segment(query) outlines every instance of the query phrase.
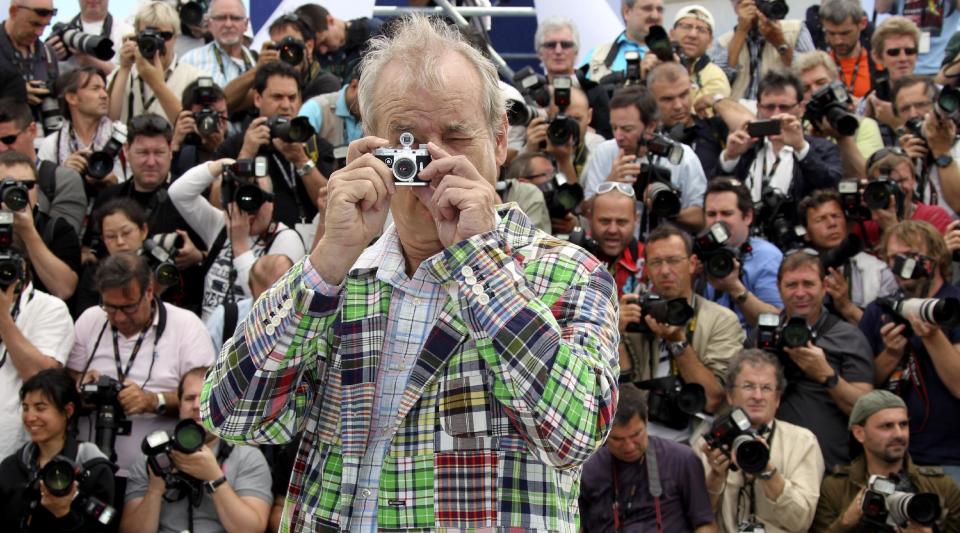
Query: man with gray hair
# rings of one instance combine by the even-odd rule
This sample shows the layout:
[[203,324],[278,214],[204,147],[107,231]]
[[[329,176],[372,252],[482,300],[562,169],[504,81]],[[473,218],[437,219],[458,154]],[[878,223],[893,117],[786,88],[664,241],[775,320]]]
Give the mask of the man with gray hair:
[[[303,432],[283,512],[281,531],[483,529],[574,530],[578,515],[576,497],[581,465],[601,446],[612,426],[619,376],[616,287],[603,265],[580,249],[534,229],[524,213],[510,207],[494,208],[494,183],[507,151],[507,118],[495,68],[455,30],[439,20],[415,15],[397,19],[390,35],[372,39],[363,60],[359,94],[366,136],[350,144],[346,166],[329,177],[324,234],[312,252],[260,297],[207,376],[201,408],[204,425],[229,441],[283,444]],[[398,150],[400,144],[419,147],[422,162],[411,182],[399,182],[379,149]],[[389,209],[393,222],[384,229]]]
[[223,87],[246,71],[252,69],[258,60],[243,44],[243,35],[248,23],[246,8],[241,0],[211,0],[206,16],[207,27],[213,39],[210,43],[191,50],[183,55],[181,62],[191,65],[212,76],[214,83],[219,87]]
[[[732,408],[741,410],[749,418],[751,429],[757,432],[769,451],[769,460],[761,473],[755,475],[746,473],[737,466],[737,455],[732,449],[712,448],[702,437],[692,446],[702,460],[706,473],[706,483],[717,518],[724,531],[743,531],[739,527],[746,523],[759,523],[770,533],[808,531],[813,520],[824,470],[824,462],[816,436],[806,428],[775,419],[775,415],[787,383],[782,367],[776,357],[767,352],[755,349],[744,349],[730,361],[724,382],[727,401]],[[748,494],[748,501],[744,501],[743,494]]]
[[818,10],[826,42],[830,48],[830,54],[842,76],[842,81],[852,95],[859,99],[867,95],[873,88],[873,81],[877,70],[868,46],[864,46],[860,37],[869,24],[860,0],[823,0]]

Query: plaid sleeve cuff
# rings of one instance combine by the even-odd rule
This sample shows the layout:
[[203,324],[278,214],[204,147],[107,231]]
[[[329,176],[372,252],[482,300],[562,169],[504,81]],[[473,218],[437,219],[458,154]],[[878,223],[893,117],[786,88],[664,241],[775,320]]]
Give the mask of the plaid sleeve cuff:
[[302,269],[303,281],[307,288],[317,292],[324,296],[333,297],[338,295],[344,286],[345,280],[338,285],[333,285],[327,282],[322,278],[313,265],[308,256],[303,262],[303,271]]

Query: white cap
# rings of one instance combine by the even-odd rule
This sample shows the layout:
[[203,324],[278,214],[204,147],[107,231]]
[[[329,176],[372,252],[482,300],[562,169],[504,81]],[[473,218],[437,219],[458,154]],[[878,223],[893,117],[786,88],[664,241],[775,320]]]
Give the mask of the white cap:
[[690,5],[682,8],[678,11],[674,19],[673,24],[674,28],[681,19],[688,17],[692,17],[705,23],[710,29],[712,34],[715,30],[715,21],[713,16],[705,7],[698,5]]

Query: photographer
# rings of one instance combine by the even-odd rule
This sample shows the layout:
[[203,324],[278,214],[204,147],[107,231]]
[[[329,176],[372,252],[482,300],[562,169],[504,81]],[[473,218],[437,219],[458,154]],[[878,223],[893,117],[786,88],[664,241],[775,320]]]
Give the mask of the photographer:
[[783,306],[777,286],[777,274],[783,255],[779,249],[764,239],[749,234],[755,215],[754,206],[747,188],[739,181],[727,178],[717,178],[709,182],[704,199],[705,224],[708,228],[719,221],[726,224],[730,235],[724,245],[737,250],[732,269],[727,276],[720,278],[713,277],[703,268],[707,283],[702,293],[705,298],[735,311],[742,326],[755,326],[759,313],[778,313]]
[[[704,480],[703,468],[690,448],[650,434],[647,404],[644,393],[631,384],[624,384],[620,389],[616,413],[611,431],[604,446],[593,455],[584,467],[579,503],[582,531],[586,533],[617,531],[652,531],[708,533],[716,531]],[[652,494],[655,476],[657,485],[662,486],[661,494]]]
[[[849,462],[849,455],[844,420],[858,397],[872,389],[873,376],[869,344],[857,328],[827,311],[822,305],[826,292],[824,279],[825,275],[819,254],[810,249],[800,249],[785,256],[778,273],[778,284],[784,304],[780,325],[788,324],[787,320],[798,317],[805,321],[807,342],[798,347],[788,347],[782,326],[778,327],[780,342],[774,349],[785,368],[788,385],[782,396],[777,415],[779,419],[807,428],[817,435],[828,468]],[[758,336],[763,333],[758,326]]]
[[0,62],[15,68],[25,82],[28,103],[35,118],[39,119],[41,115],[41,104],[44,100],[53,96],[50,90],[59,74],[56,56],[50,46],[43,43],[39,37],[57,13],[52,0],[24,0],[9,3],[9,16],[0,26]]
[[[935,324],[929,316],[924,320],[914,312],[900,314],[877,301],[868,306],[860,323],[860,328],[870,341],[875,360],[875,382],[878,386],[895,392],[905,400],[910,413],[912,441],[910,450],[914,460],[920,464],[943,465],[954,479],[960,478],[960,450],[952,444],[960,438],[960,430],[953,416],[960,408],[960,333],[960,327]],[[960,289],[946,282],[951,264],[951,255],[941,234],[928,223],[920,221],[903,221],[885,231],[881,243],[881,255],[894,272],[901,292],[893,302],[914,298],[960,298]],[[903,269],[903,261],[917,260],[917,266],[908,272]]]
[[[165,493],[171,488],[141,453],[131,470],[127,486],[123,516],[120,525],[120,532],[151,531],[202,531],[236,533],[262,533],[266,528],[272,497],[270,490],[270,471],[261,451],[255,446],[235,446],[221,440],[211,433],[206,433],[202,447],[191,454],[174,449],[168,452],[172,469],[176,471],[181,483],[191,485],[176,502],[165,499]],[[178,390],[180,420],[192,420],[200,424],[200,398],[206,367],[194,367],[181,377]],[[184,493],[193,492],[201,498],[196,505]]]
[[784,20],[789,5],[784,0],[733,0],[738,22],[733,30],[718,37],[714,62],[726,71],[732,82],[731,97],[735,99],[759,100],[762,92],[759,81],[770,72],[778,69],[789,68],[796,54],[813,50],[814,46],[810,32],[801,20]]
[[[248,281],[250,269],[256,258],[266,254],[285,254],[293,263],[301,260],[305,254],[304,244],[297,232],[281,222],[275,222],[272,182],[266,176],[230,175],[234,170],[226,168],[235,162],[221,159],[195,167],[185,174],[170,187],[170,198],[179,211],[183,212],[188,223],[198,234],[209,251],[203,294],[202,318],[206,320],[218,305],[251,295]],[[201,194],[217,178],[221,178],[221,194],[226,195],[230,189],[238,190],[234,198],[223,196],[228,208],[224,210],[211,205]],[[260,205],[248,206],[237,201],[241,194],[238,189],[242,186],[254,186],[263,198]],[[228,179],[236,182],[228,187]]]
[[243,35],[248,25],[245,3],[239,0],[210,0],[205,16],[207,28],[213,39],[209,43],[184,53],[179,61],[193,66],[212,77],[215,84],[219,87],[223,87],[253,67],[257,60],[250,50],[243,45]]
[[68,46],[61,38],[62,33],[54,33],[47,39],[47,45],[51,46],[59,60],[59,68],[61,75],[80,68],[93,68],[103,77],[108,76],[117,66],[119,59],[119,48],[124,36],[132,33],[132,29],[126,21],[117,20],[109,13],[109,0],[86,0],[79,3],[80,13],[65,24],[65,28],[79,31],[89,36],[109,39],[113,44],[114,55],[111,59],[105,60],[100,59],[96,56]]
[[[837,145],[824,139],[805,135],[801,121],[802,115],[801,98],[803,94],[802,82],[790,72],[771,70],[760,81],[757,99],[758,119],[776,121],[778,134],[754,138],[748,132],[751,122],[743,124],[741,128],[730,133],[725,150],[721,153],[720,164],[722,172],[729,173],[746,184],[750,190],[754,202],[760,202],[762,190],[768,185],[795,199],[803,198],[815,189],[834,187],[842,177],[840,153]],[[747,3],[753,0],[742,0]]]
[[506,179],[497,182],[496,189],[502,203],[516,202],[535,227],[548,233],[569,234],[578,224],[578,217],[572,213],[567,213],[564,219],[552,220],[546,202],[547,196],[556,193],[557,184],[554,166],[547,154],[526,152],[519,155],[512,160],[506,171]]
[[880,124],[885,146],[892,146],[897,140],[896,130],[903,124],[903,120],[897,116],[892,96],[894,87],[900,79],[913,75],[915,71],[921,33],[913,22],[903,17],[893,16],[886,19],[877,26],[871,38],[871,57],[886,75],[875,76],[873,89],[862,102],[862,112],[857,113],[873,118]]
[[936,109],[940,93],[930,78],[907,76],[899,80],[893,88],[894,113],[904,125],[904,129],[898,130],[899,138],[896,142],[914,162],[915,168],[919,168],[917,178],[920,186],[917,192],[918,199],[925,204],[942,207],[953,219],[960,218],[960,170],[955,156],[960,157],[960,145],[956,137],[957,128],[953,118],[943,116]]
[[[668,159],[648,153],[648,145],[658,127],[658,106],[652,94],[644,87],[626,87],[619,90],[610,101],[611,123],[615,138],[605,141],[592,151],[581,180],[587,198],[593,197],[603,181],[615,181],[633,184],[644,176],[638,176],[645,167],[654,166],[669,171],[671,186],[678,191],[681,206],[676,221],[688,228],[699,229],[703,225],[702,198],[707,183],[700,162],[691,148],[685,145],[679,145],[682,150],[682,157],[678,165]],[[641,236],[648,232],[650,215],[641,207]]]
[[774,418],[787,384],[782,368],[775,356],[760,350],[748,349],[740,352],[730,361],[725,381],[727,402],[733,408],[741,408],[749,419],[750,429],[768,450],[769,457],[763,470],[756,474],[746,474],[736,460],[738,449],[712,448],[702,436],[692,446],[702,461],[706,472],[706,483],[717,518],[725,532],[743,531],[743,523],[762,524],[767,533],[806,532],[812,523],[824,470],[823,458],[815,435],[807,429]]
[[[81,266],[80,253],[80,243],[76,233],[65,219],[53,219],[39,212],[37,205],[39,195],[36,184],[38,176],[34,162],[19,152],[8,151],[0,154],[0,175],[6,181],[4,187],[2,208],[13,213],[13,234],[22,240],[24,247],[23,251],[30,259],[31,278],[38,289],[64,300],[69,299],[75,291]],[[10,205],[14,201],[23,205]]]
[[[90,496],[109,506],[114,500],[115,482],[113,474],[113,466],[93,443],[78,441],[76,434],[76,419],[82,402],[75,383],[64,368],[42,370],[19,386],[19,393],[22,427],[29,433],[30,441],[16,451],[6,455],[0,466],[0,527],[5,531],[46,533],[55,531],[77,533],[110,531],[109,527],[85,511],[85,504]],[[83,468],[83,473],[74,472],[74,479],[65,487],[48,487],[43,479],[65,484],[64,474],[44,476],[45,467],[64,458]],[[62,489],[66,494],[58,494]]]
[[627,65],[625,57],[625,52],[637,52],[641,59],[648,51],[645,40],[651,26],[661,26],[663,22],[663,0],[622,0],[621,14],[625,24],[625,30],[615,38],[612,43],[597,46],[587,54],[584,63],[580,68],[589,80],[600,82],[605,77],[612,73],[625,71]]
[[165,116],[170,122],[175,122],[182,109],[179,98],[186,86],[205,74],[197,68],[178,60],[174,51],[181,29],[180,19],[174,7],[163,1],[155,1],[144,4],[137,10],[134,21],[136,36],[125,36],[118,52],[120,59],[119,68],[108,77],[108,90],[110,94],[110,118],[126,123],[132,118],[145,113],[155,113]]
[[315,229],[311,222],[317,213],[317,199],[320,189],[326,185],[330,169],[329,160],[325,159],[331,149],[330,144],[313,134],[306,142],[288,142],[274,135],[267,121],[279,117],[290,119],[295,117],[301,103],[298,71],[283,62],[275,61],[257,69],[254,87],[255,96],[254,105],[259,111],[259,116],[251,121],[243,131],[227,137],[215,155],[215,159],[251,159],[259,155],[267,156],[268,174],[271,180],[277,220],[298,231],[305,243],[312,243]]
[[381,33],[382,22],[378,19],[365,17],[348,20],[338,19],[331,15],[327,9],[317,3],[308,3],[298,6],[295,12],[315,33],[311,37],[315,42],[314,54],[322,71],[333,75],[344,84],[353,76],[353,70],[359,63],[365,51],[368,41]]
[[[955,481],[944,475],[942,470],[934,466],[916,466],[913,455],[907,451],[912,435],[907,407],[903,400],[888,391],[876,390],[860,397],[850,414],[848,427],[854,438],[862,445],[863,453],[846,466],[837,467],[823,480],[812,531],[833,533],[856,531],[860,532],[895,531],[908,532],[957,531],[960,514],[960,492]],[[879,504],[881,515],[868,522],[864,514],[864,500],[868,490],[881,498],[881,503],[886,499],[882,493],[873,492],[868,482],[874,476],[881,476],[895,483],[897,491],[912,493],[932,493],[938,497],[942,514],[936,517],[934,523],[927,526],[910,521],[902,529],[876,523],[887,519],[884,503]]]
[[859,0],[822,0],[818,13],[824,32],[824,37],[830,51],[830,57],[839,68],[835,69],[848,92],[856,99],[857,103],[873,89],[874,81],[878,68],[870,52],[869,47],[863,45],[861,34],[867,30],[869,22],[863,6]]
[[829,300],[826,305],[828,309],[854,325],[859,324],[864,308],[877,298],[893,294],[897,288],[893,275],[886,263],[867,251],[861,238],[849,231],[849,224],[857,221],[848,219],[842,196],[834,189],[820,189],[801,201],[798,208],[800,218],[806,231],[806,241],[823,257],[827,272],[824,282]]
[[[552,98],[550,105],[546,112],[546,118],[536,117],[526,126],[526,139],[524,152],[544,152],[550,155],[555,164],[558,173],[563,174],[566,183],[578,183],[591,152],[605,140],[597,134],[590,132],[588,127],[593,113],[589,107],[586,95],[580,88],[571,86],[569,90],[569,104],[563,111],[557,106],[556,97]],[[561,113],[576,122],[576,128],[566,128],[569,135],[565,143],[555,143],[549,132],[550,128]],[[551,84],[550,88],[551,94],[555,94],[556,90]]]
[[[10,273],[16,273],[16,279],[11,280],[5,279],[0,284],[0,378],[6,387],[0,395],[0,455],[9,455],[25,442],[27,436],[22,429],[17,399],[14,392],[21,384],[43,369],[59,367],[65,362],[73,343],[73,323],[66,305],[63,301],[36,288],[30,274],[30,260],[25,254],[19,238],[13,238],[13,246],[0,250],[0,264],[5,277]],[[7,224],[0,224],[0,233],[9,234],[11,228]]]
[[94,152],[102,150],[114,133],[114,123],[108,116],[109,100],[103,75],[95,67],[80,67],[63,75],[57,80],[56,92],[65,104],[70,118],[61,129],[44,138],[38,150],[37,158],[68,167],[84,177],[84,185],[88,200],[91,204],[98,190],[126,178],[123,163],[119,157],[115,158],[112,173],[98,178],[91,176],[87,173],[89,156]]
[[358,89],[360,73],[359,68],[355,68],[351,79],[347,81],[339,91],[316,96],[306,101],[298,111],[298,116],[307,117],[317,134],[333,146],[345,146],[363,136],[362,123],[358,98]]
[[[670,32],[670,39],[682,52],[682,63],[694,85],[690,98],[691,108],[697,115],[705,117],[705,110],[712,108],[715,101],[718,97],[728,98],[732,94],[728,76],[712,59],[707,53],[712,44],[715,27],[714,17],[705,7],[698,5],[688,5],[681,8],[674,17],[673,26]],[[648,87],[652,87],[648,77]]]
[[[876,121],[870,118],[854,115],[854,104],[849,92],[838,79],[838,68],[827,52],[814,51],[798,55],[791,69],[803,83],[804,91],[803,101],[804,119],[809,125],[810,134],[836,142],[839,148],[844,176],[862,178],[866,176],[866,158],[884,146],[879,127]],[[856,127],[855,133],[851,133],[847,128]],[[844,100],[839,100],[838,91],[843,95]],[[831,120],[831,116],[839,116],[843,118]],[[847,112],[840,115],[840,110]]]
[[[173,154],[171,173],[175,179],[197,165],[213,160],[214,154],[227,136],[229,127],[227,106],[223,90],[209,78],[200,78],[185,88],[182,98],[183,110],[177,118],[171,143]],[[202,119],[203,124],[198,124],[197,119]]]
[[[625,295],[621,302],[620,325],[622,339],[630,364],[621,366],[621,374],[627,374],[633,382],[666,376],[679,375],[686,384],[698,384],[703,388],[706,400],[703,410],[714,414],[724,401],[722,385],[728,362],[743,345],[744,333],[734,313],[693,293],[692,279],[698,269],[698,260],[693,254],[691,237],[671,225],[661,225],[651,233],[644,247],[646,272],[651,284],[651,292],[666,300],[681,298],[687,301],[694,310],[690,319],[684,325],[671,325],[659,322],[641,307],[642,301],[635,295]],[[696,423],[689,423],[680,430],[667,427],[667,421],[658,421],[655,415],[650,425],[651,433],[680,442],[688,441]],[[630,324],[642,322],[649,328],[649,333],[631,332]]]
[[[116,393],[117,412],[132,422],[131,435],[118,437],[115,447],[120,474],[124,475],[139,456],[140,444],[144,436],[156,430],[170,428],[178,407],[177,384],[187,369],[211,363],[214,357],[211,344],[202,322],[191,312],[157,300],[152,271],[143,257],[130,254],[117,254],[102,261],[94,279],[102,304],[88,309],[76,320],[75,341],[66,366],[80,383],[97,383],[101,376],[115,379],[123,388]],[[80,434],[94,436],[95,415],[81,419]]]
[[[634,236],[637,224],[637,217],[635,191],[629,185],[616,182],[604,182],[597,194],[589,202],[589,220],[590,236],[582,246],[606,264],[607,268],[617,285],[618,295],[623,303],[625,296],[634,296],[644,281],[643,263],[644,244],[637,241]],[[621,319],[621,324],[625,326],[625,322]]]

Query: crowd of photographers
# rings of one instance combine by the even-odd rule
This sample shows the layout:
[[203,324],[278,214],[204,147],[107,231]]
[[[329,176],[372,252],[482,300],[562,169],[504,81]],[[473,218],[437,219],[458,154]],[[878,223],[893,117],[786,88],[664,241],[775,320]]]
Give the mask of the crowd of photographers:
[[[960,118],[959,10],[952,0],[877,2],[869,12],[856,0],[824,0],[801,17],[784,0],[731,0],[737,19],[734,30],[715,36],[715,16],[702,6],[684,5],[669,22],[661,0],[622,0],[623,31],[576,63],[580,47],[577,24],[563,17],[541,21],[533,38],[543,70],[527,67],[500,81],[508,106],[508,159],[496,188],[503,202],[517,202],[536,227],[582,246],[606,264],[618,287],[621,385],[618,410],[608,442],[583,468],[580,504],[583,531],[960,531],[960,353],[960,166],[956,131]],[[47,28],[56,10],[51,0],[13,0],[0,34],[0,311],[0,424],[0,491],[4,531],[275,531],[296,446],[232,446],[198,426],[203,373],[260,295],[307,253],[322,234],[326,178],[345,164],[347,144],[363,136],[359,58],[369,37],[390,31],[388,20],[338,20],[317,4],[306,4],[270,23],[268,42],[253,51],[247,11],[240,0],[144,2],[131,21],[113,20],[107,0],[84,0],[75,19]],[[376,151],[400,183],[413,183],[431,155],[412,136],[400,135],[401,146]],[[486,52],[484,23],[463,31]]]

